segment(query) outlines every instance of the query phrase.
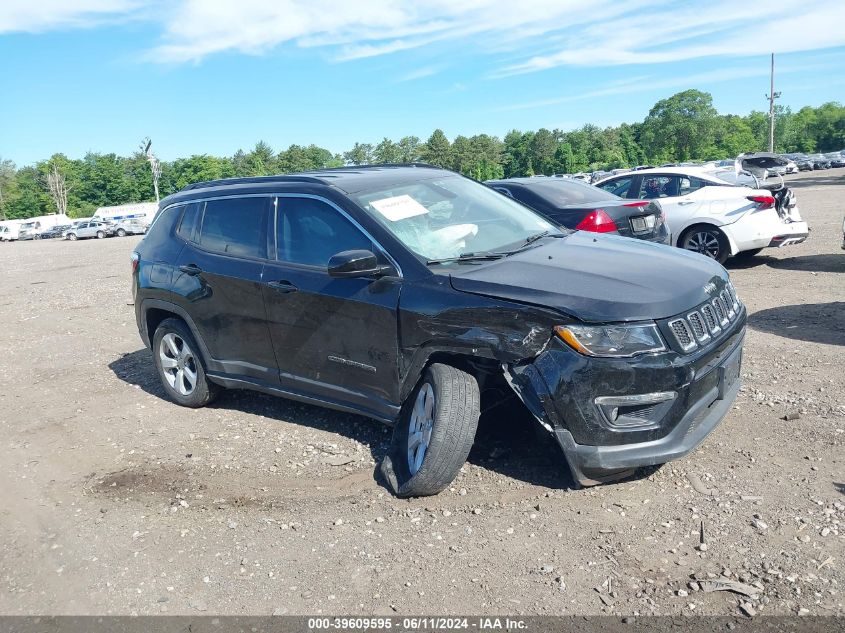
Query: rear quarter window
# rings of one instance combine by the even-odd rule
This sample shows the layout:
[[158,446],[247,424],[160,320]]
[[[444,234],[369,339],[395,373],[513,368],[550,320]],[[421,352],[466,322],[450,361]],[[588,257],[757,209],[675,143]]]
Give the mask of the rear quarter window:
[[177,230],[177,234],[183,239],[187,241],[194,241],[196,238],[195,232],[201,210],[204,204],[203,202],[197,202],[186,205]]
[[182,243],[172,238],[174,227],[181,215],[184,208],[182,205],[170,207],[158,213],[138,247],[138,251],[144,259],[160,262],[169,261],[178,255],[178,248],[174,249],[177,245],[181,249]]

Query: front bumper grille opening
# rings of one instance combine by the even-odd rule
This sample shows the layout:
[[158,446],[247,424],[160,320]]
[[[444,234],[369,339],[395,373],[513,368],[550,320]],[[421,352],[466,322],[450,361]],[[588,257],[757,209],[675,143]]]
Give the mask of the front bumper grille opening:
[[672,321],[668,324],[676,340],[684,352],[685,351],[689,351],[697,347],[697,344],[693,337],[690,327],[684,319],[677,319]]
[[687,320],[696,339],[699,343],[703,343],[709,340],[711,337],[707,330],[704,322],[704,318],[698,311],[687,314]]
[[721,302],[725,305],[727,316],[729,320],[733,320],[736,313],[734,308],[733,301],[727,289],[722,291],[720,298]]
[[737,298],[733,287],[727,284],[717,296],[689,313],[684,317],[678,317],[667,322],[670,333],[676,344],[684,353],[689,353],[715,339],[741,314],[741,304]]
[[713,299],[711,303],[713,306],[720,325],[723,327],[728,324],[729,320],[727,314],[727,307],[723,304],[719,298],[715,298],[717,299]]
[[717,334],[721,331],[716,315],[715,311],[712,306],[708,305],[701,306],[701,312],[705,320],[705,322],[710,333],[715,336]]

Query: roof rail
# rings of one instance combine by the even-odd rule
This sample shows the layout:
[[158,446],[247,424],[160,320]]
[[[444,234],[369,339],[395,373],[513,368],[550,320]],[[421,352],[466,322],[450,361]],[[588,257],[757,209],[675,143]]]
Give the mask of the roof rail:
[[186,191],[217,186],[240,184],[258,184],[268,182],[297,182],[322,183],[319,179],[307,176],[291,175],[273,175],[269,176],[238,177],[197,182],[187,185],[180,190]]
[[238,177],[197,182],[185,186],[179,191],[187,191],[218,186],[242,184],[257,184],[271,182],[303,182],[315,184],[326,184],[317,175],[327,173],[363,170],[387,167],[407,167],[437,169],[444,169],[436,166],[424,163],[380,163],[376,164],[355,165],[327,168],[320,168],[292,174],[283,174],[263,176]]

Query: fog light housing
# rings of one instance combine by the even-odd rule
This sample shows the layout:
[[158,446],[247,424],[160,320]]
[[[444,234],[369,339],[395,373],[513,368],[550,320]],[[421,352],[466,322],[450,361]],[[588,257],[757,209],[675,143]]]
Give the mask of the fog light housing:
[[595,398],[595,403],[605,423],[610,427],[616,429],[640,429],[657,425],[668,411],[677,396],[677,392],[672,391],[650,393],[619,396],[603,396]]

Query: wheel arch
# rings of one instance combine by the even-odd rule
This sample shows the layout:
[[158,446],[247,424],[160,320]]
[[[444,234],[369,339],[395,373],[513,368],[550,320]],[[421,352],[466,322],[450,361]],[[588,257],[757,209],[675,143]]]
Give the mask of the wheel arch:
[[163,300],[153,299],[145,299],[141,305],[142,322],[144,329],[143,338],[148,347],[152,347],[152,339],[155,331],[162,322],[169,318],[177,318],[184,322],[190,331],[196,342],[203,361],[207,369],[213,369],[217,364],[211,355],[204,341],[190,315],[182,308],[172,303]]
[[404,406],[423,378],[428,368],[434,364],[443,364],[451,366],[465,372],[474,378],[477,382],[482,401],[481,406],[482,411],[492,408],[499,402],[513,395],[505,379],[502,363],[496,359],[483,357],[468,353],[446,350],[434,350],[426,358],[419,370],[406,376],[400,391],[401,406]]

